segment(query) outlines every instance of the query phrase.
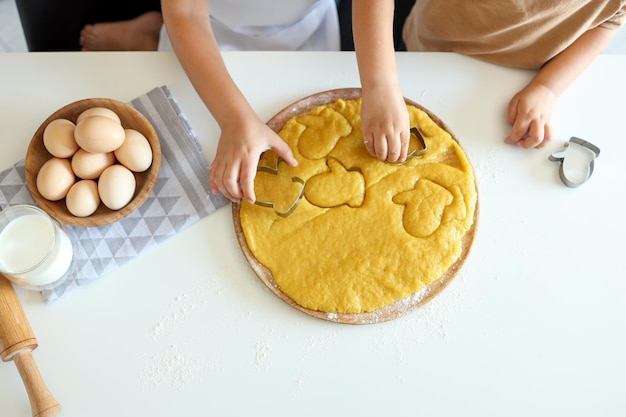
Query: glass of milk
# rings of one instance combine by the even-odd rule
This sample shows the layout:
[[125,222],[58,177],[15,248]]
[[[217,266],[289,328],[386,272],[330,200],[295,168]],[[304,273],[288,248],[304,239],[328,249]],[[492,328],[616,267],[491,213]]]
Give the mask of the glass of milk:
[[67,235],[61,228],[59,223],[42,210],[34,206],[28,205],[16,205],[7,207],[0,212],[0,272],[8,279],[17,285],[28,289],[37,290],[41,287],[51,284],[62,278],[70,266],[73,255],[73,250],[71,242]]

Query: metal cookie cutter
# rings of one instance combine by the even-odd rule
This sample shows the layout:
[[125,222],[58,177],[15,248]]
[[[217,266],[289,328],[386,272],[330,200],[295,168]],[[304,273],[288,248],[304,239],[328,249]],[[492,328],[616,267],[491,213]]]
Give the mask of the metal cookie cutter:
[[421,147],[413,150],[409,153],[404,161],[400,162],[396,161],[397,162],[388,162],[388,163],[397,165],[406,163],[409,159],[423,155],[427,150],[427,146],[424,138],[419,128],[415,126],[416,127],[411,127],[410,132],[411,136],[415,136],[417,140]]
[[[274,202],[256,200],[254,204],[264,207],[273,209],[276,214],[281,217],[286,217],[290,215],[295,209],[303,198],[306,182],[306,180],[296,176],[290,176],[292,182],[297,182],[302,184],[301,190],[296,198],[292,204],[285,211],[281,211],[276,208]],[[257,172],[264,172],[269,173],[274,175],[278,175],[280,162],[284,160],[278,156],[276,163],[275,168],[264,166],[257,166]]]
[[[600,148],[585,140],[575,137],[571,137],[561,150],[556,151],[550,155],[549,160],[560,163],[559,174],[561,180],[567,187],[575,188],[586,182],[592,175],[594,168],[594,160],[600,155]],[[564,167],[565,153],[570,144],[571,143],[575,143],[587,149],[593,153],[593,157],[587,167],[587,173],[584,179],[579,182],[574,182],[567,177],[564,171]]]

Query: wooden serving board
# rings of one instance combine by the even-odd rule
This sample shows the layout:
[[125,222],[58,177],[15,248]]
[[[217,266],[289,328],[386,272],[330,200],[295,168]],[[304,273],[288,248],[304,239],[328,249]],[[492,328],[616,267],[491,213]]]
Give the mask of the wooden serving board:
[[[332,313],[314,310],[301,306],[281,290],[280,286],[276,282],[271,271],[256,259],[248,246],[240,221],[240,204],[235,202],[232,206],[232,213],[235,233],[243,253],[247,261],[260,280],[279,298],[293,307],[313,317],[333,322],[347,324],[371,324],[383,322],[395,319],[405,315],[428,302],[445,288],[448,283],[454,278],[462,266],[469,253],[473,242],[478,220],[478,200],[477,200],[473,223],[470,229],[462,238],[462,252],[458,260],[448,269],[444,275],[425,288],[416,293],[370,312],[345,314],[341,313]],[[346,100],[357,99],[361,97],[361,88],[347,88],[321,92],[302,99],[290,105],[278,113],[266,124],[278,133],[287,121],[293,117],[302,115],[321,105],[329,104],[341,99]],[[459,141],[450,130],[439,118],[417,103],[405,98],[406,103],[423,111],[437,124],[451,135],[454,140]]]

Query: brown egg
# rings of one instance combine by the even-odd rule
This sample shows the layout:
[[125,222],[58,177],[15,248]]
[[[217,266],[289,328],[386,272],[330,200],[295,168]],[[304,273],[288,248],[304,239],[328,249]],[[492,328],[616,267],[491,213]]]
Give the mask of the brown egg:
[[121,124],[121,121],[118,115],[112,110],[105,107],[92,107],[86,110],[85,110],[78,116],[76,120],[76,125],[82,120],[88,117],[95,116],[97,115],[110,118],[116,121]]
[[66,197],[66,205],[69,212],[77,217],[87,217],[94,213],[100,204],[100,199],[98,191],[98,186],[96,182],[92,180],[80,180],[73,185],[69,190]]
[[107,168],[101,175],[98,181],[98,190],[102,203],[112,210],[117,210],[122,208],[128,204],[133,198],[136,186],[136,181],[132,172],[122,165],[116,164]]
[[83,149],[79,149],[74,155],[71,160],[71,165],[72,169],[77,176],[82,179],[95,179],[99,177],[104,170],[115,163],[115,157],[113,152],[103,153],[92,153],[88,152]]
[[112,152],[121,146],[125,138],[124,128],[117,122],[107,117],[97,115],[88,117],[80,121],[76,126],[74,134],[76,141],[81,148],[89,152],[96,153],[105,153]]
[[125,141],[114,153],[118,161],[132,171],[137,172],[144,172],[151,166],[152,160],[152,150],[146,137],[138,131],[133,129],[125,129]]
[[75,125],[72,121],[65,119],[54,119],[45,128],[43,134],[43,142],[44,146],[49,153],[56,157],[63,158],[69,158],[77,151],[79,147],[74,138]]
[[52,201],[56,201],[65,197],[69,189],[75,182],[75,176],[71,168],[70,161],[67,159],[54,157],[44,163],[38,172],[36,181],[37,189],[42,196],[48,200]]

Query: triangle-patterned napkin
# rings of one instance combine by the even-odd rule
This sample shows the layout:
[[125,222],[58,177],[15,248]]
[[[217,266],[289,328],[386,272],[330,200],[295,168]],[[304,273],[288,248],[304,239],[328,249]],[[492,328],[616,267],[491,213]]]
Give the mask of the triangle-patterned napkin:
[[[45,303],[57,299],[72,289],[101,277],[182,230],[230,202],[220,194],[216,196],[211,193],[208,177],[209,167],[202,154],[195,134],[168,88],[162,85],[128,103],[141,112],[151,123],[159,136],[162,152],[162,163],[158,179],[150,196],[139,208],[123,219],[113,224],[97,227],[79,227],[66,225],[65,230],[74,246],[74,259],[65,277],[58,284],[43,288],[41,292]],[[35,203],[26,185],[24,160],[0,173],[0,206]]]

